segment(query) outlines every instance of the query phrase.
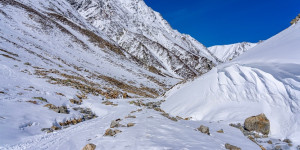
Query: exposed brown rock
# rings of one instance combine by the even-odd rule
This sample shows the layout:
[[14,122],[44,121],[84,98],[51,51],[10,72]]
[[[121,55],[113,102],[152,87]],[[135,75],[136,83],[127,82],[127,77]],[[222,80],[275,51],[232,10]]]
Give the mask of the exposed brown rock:
[[223,129],[221,129],[216,132],[220,133],[224,133]]
[[200,131],[202,133],[209,135],[210,135],[209,128],[209,127],[202,125],[198,128],[197,127],[198,131]]
[[127,93],[123,93],[123,98],[128,98],[129,97]]
[[123,131],[117,130],[107,129],[105,132],[104,136],[114,136],[118,133],[121,133]]
[[231,150],[240,150],[242,149],[238,147],[227,143],[226,142],[225,147],[226,149]]
[[66,96],[62,93],[56,92],[56,94],[62,96]]
[[137,117],[133,115],[129,115],[124,118],[135,118]]
[[75,104],[80,105],[82,101],[82,100],[69,99],[71,100],[69,101],[73,104]]
[[135,125],[135,123],[129,123],[128,122],[127,127],[131,127]]
[[37,101],[27,100],[29,101],[25,101],[33,104],[37,104]]
[[95,150],[96,149],[96,145],[91,143],[90,143],[86,145],[85,146],[82,150]]
[[51,128],[53,130],[60,130],[60,128],[56,126],[53,125]]
[[267,142],[268,144],[272,144],[274,143],[270,140],[268,140]]
[[246,130],[251,131],[255,131],[261,133],[265,135],[268,135],[270,130],[270,123],[266,116],[264,114],[260,114],[260,115],[250,117],[245,120],[244,125]]

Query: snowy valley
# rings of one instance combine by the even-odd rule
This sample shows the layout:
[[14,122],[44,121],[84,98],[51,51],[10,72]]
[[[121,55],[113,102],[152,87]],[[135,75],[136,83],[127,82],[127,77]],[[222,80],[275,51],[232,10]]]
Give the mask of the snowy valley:
[[[241,149],[245,150],[266,149],[300,149],[300,71],[298,71],[300,61],[300,24],[296,22],[285,30],[259,44],[246,42],[229,45],[206,47],[190,36],[174,30],[162,16],[147,6],[143,0],[0,0],[0,150],[35,149],[86,149],[90,150],[97,149],[105,150],[120,149],[136,150],[171,149],[189,150],[200,149]],[[269,125],[267,133],[247,130],[245,119],[263,113]]]

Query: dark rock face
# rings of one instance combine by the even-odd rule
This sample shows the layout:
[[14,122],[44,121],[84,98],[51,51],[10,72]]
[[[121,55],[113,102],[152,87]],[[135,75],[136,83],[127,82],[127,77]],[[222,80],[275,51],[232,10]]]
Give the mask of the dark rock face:
[[270,131],[270,123],[266,116],[264,114],[260,114],[260,115],[250,117],[245,120],[244,125],[246,130],[251,131],[255,131],[261,133],[265,135],[268,135]]
[[197,127],[198,131],[199,131],[205,134],[210,135],[209,128],[209,127],[202,125],[198,128]]
[[227,143],[226,142],[225,147],[226,149],[231,150],[240,150],[242,149],[238,147]]

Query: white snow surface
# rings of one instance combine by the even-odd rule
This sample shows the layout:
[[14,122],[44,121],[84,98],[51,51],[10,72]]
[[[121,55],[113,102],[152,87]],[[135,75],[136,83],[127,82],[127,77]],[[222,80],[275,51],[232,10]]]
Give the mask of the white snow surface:
[[238,43],[226,45],[219,45],[208,47],[208,49],[212,54],[212,55],[216,57],[219,61],[224,62],[230,61],[235,58],[252,48],[257,45],[257,43],[243,42],[239,43]]
[[185,117],[193,117],[194,120],[199,120],[214,121],[223,120],[229,123],[243,122],[248,117],[262,113],[265,113],[270,122],[271,126],[270,136],[276,138],[284,139],[289,137],[295,144],[300,144],[300,73],[299,69],[300,65],[300,24],[295,24],[246,52],[234,61],[220,65],[216,67],[206,74],[194,80],[181,85],[177,85],[173,89],[166,93],[166,101],[161,107],[172,115],[179,115]]

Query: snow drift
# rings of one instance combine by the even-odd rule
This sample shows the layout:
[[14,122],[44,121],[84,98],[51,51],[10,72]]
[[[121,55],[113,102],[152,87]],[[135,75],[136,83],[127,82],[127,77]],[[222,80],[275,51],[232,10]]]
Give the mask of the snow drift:
[[185,117],[192,117],[196,120],[203,120],[216,121],[223,120],[229,123],[235,122],[239,122],[243,123],[244,119],[252,115],[256,115],[264,112],[271,122],[271,131],[270,136],[278,138],[290,138],[296,143],[300,143],[300,73],[299,69],[300,65],[300,23],[294,25],[255,47],[245,53],[235,61],[218,66],[206,74],[192,81],[182,85],[178,85],[166,93],[166,101],[162,107],[168,112],[174,115],[179,115]]

